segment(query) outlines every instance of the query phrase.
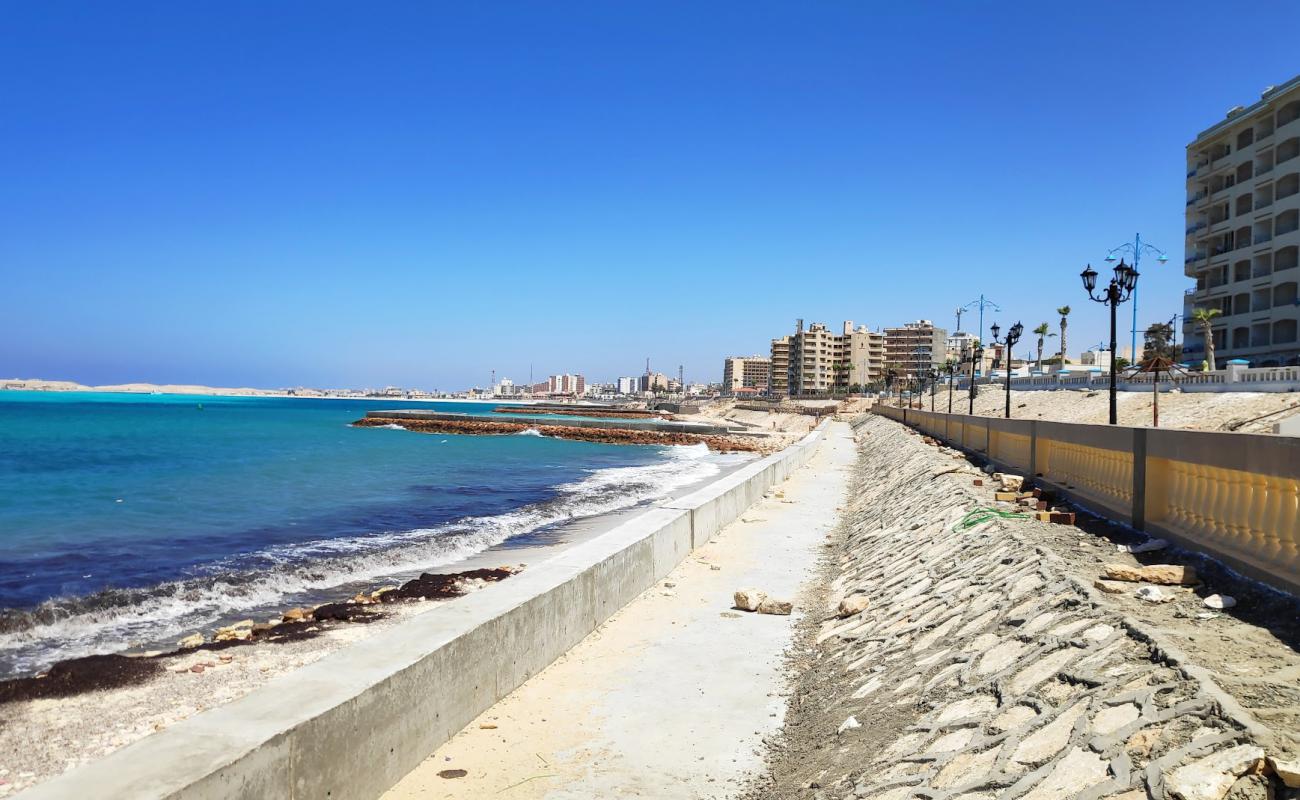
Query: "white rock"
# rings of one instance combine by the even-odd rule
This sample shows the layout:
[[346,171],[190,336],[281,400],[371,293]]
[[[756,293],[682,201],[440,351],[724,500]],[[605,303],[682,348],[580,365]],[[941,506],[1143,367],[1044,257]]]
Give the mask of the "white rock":
[[769,597],[764,597],[757,609],[758,613],[772,615],[788,615],[792,613],[792,602]]
[[1144,586],[1137,591],[1135,597],[1151,603],[1162,603],[1169,602],[1175,599],[1172,595],[1168,595],[1163,592],[1156,586]]
[[848,730],[860,728],[862,724],[857,721],[855,716],[850,716],[837,728],[837,735],[841,734]]
[[853,616],[862,612],[868,607],[870,602],[868,598],[864,595],[858,594],[842,599],[838,605],[838,616],[842,618]]
[[1237,778],[1256,767],[1264,758],[1264,749],[1253,745],[1239,745],[1178,768],[1165,774],[1165,788],[1172,796],[1181,800],[1221,800],[1227,793]]
[[1168,541],[1161,539],[1150,539],[1144,542],[1132,545],[1117,545],[1117,551],[1124,553],[1138,553],[1151,552],[1161,550],[1168,546]]
[[766,597],[765,593],[755,589],[740,589],[735,591],[733,596],[735,608],[747,611],[757,611],[759,606]]
[[1206,607],[1220,610],[1234,607],[1237,603],[1235,598],[1229,595],[1213,594],[1206,597],[1203,602]]
[[1269,757],[1268,761],[1274,771],[1287,787],[1292,788],[1300,788],[1300,760],[1295,759],[1289,760],[1284,760],[1273,757]]

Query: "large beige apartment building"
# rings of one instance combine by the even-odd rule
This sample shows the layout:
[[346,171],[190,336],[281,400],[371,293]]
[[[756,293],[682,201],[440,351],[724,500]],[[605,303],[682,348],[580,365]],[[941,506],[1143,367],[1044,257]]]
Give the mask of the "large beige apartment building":
[[884,359],[884,338],[882,334],[870,331],[866,326],[854,326],[852,321],[845,321],[840,332],[836,333],[821,323],[813,323],[805,330],[802,320],[798,320],[793,334],[773,339],[771,345],[771,390],[773,394],[794,397],[809,396],[813,397],[847,392],[854,386],[863,387],[883,377]]
[[884,329],[885,369],[894,371],[898,378],[917,378],[928,375],[930,371],[939,369],[947,360],[947,331],[928,320],[920,320],[898,327]]
[[722,388],[722,394],[733,395],[744,392],[740,390],[749,390],[755,393],[765,393],[769,392],[771,373],[771,358],[755,355],[725,358]]
[[[1184,296],[1184,317],[1190,317],[1196,308],[1218,309],[1221,313],[1212,327],[1217,366],[1230,359],[1244,359],[1256,366],[1293,365],[1299,363],[1297,284],[1300,273],[1300,75],[1282,85],[1266,89],[1256,104],[1231,109],[1225,120],[1201,132],[1187,148],[1187,177],[1185,274],[1197,282]],[[1205,352],[1202,328],[1190,320],[1184,320],[1187,359],[1202,360]]]

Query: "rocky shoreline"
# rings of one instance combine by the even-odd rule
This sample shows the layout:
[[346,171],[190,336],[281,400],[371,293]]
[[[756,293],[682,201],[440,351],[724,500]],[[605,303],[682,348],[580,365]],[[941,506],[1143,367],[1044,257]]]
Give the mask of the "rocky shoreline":
[[[25,701],[69,697],[89,692],[145,683],[163,674],[165,660],[202,651],[221,651],[232,647],[268,643],[278,644],[314,638],[338,623],[369,623],[384,617],[373,606],[423,600],[444,600],[464,595],[489,583],[500,581],[520,571],[517,567],[503,566],[444,574],[425,573],[398,586],[385,586],[368,593],[359,593],[346,600],[288,609],[278,619],[259,623],[249,618],[217,629],[211,636],[196,633],[178,640],[176,650],[147,652],[138,654],[99,654],[57,662],[48,669],[35,675],[0,681],[0,706]],[[206,665],[196,664],[180,670],[201,673]]]
[[721,453],[748,452],[765,452],[760,443],[733,436],[615,429],[609,428],[586,428],[534,422],[429,419],[415,419],[376,417],[366,417],[351,423],[358,427],[375,427],[398,426],[415,432],[475,435],[507,435],[535,429],[542,436],[600,443],[668,446],[705,444],[710,450]]

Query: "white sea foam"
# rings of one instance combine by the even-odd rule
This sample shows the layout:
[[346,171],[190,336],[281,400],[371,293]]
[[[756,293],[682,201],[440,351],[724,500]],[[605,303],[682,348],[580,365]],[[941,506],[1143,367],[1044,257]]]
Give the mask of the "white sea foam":
[[535,428],[529,428],[518,432],[514,435],[527,436],[542,436],[541,432]]
[[18,624],[11,615],[0,639],[0,673],[29,672],[59,660],[121,649],[139,643],[170,641],[235,615],[283,607],[303,598],[319,597],[335,587],[356,582],[373,582],[449,565],[517,536],[579,519],[630,508],[718,474],[723,464],[744,460],[747,456],[711,456],[705,444],[669,448],[667,459],[647,465],[594,470],[580,480],[557,486],[557,498],[496,515],[461,519],[433,527],[313,541],[266,548],[253,556],[271,567],[250,573],[232,570],[210,577],[177,581],[142,590],[112,590],[89,598],[49,600]]

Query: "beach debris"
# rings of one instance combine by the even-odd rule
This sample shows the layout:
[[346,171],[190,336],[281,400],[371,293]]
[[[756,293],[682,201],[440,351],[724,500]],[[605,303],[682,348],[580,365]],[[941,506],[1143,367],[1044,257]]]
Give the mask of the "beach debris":
[[1136,597],[1142,600],[1153,603],[1162,603],[1169,602],[1175,599],[1172,595],[1168,595],[1163,592],[1156,586],[1143,586],[1135,594]]
[[724,618],[732,619],[736,618],[740,618],[742,615],[736,613],[731,611],[725,611],[721,612],[720,616]]
[[205,641],[205,637],[200,633],[195,633],[181,639],[177,643],[178,647],[185,649],[190,649],[200,647]]
[[468,774],[466,770],[462,769],[445,769],[447,770],[442,770],[437,773],[440,778],[447,779],[455,779],[464,777]]
[[1210,608],[1221,610],[1232,608],[1237,605],[1237,601],[1233,596],[1220,594],[1215,593],[1205,597],[1203,601],[1204,605]]
[[867,596],[859,594],[844,598],[839,602],[837,611],[838,617],[843,618],[853,616],[863,611],[869,606],[870,602]]
[[312,613],[312,619],[317,622],[334,621],[352,622],[357,621],[370,621],[380,617],[357,605],[349,603],[327,603],[316,608]]
[[1148,539],[1147,541],[1131,545],[1117,545],[1117,551],[1124,553],[1140,553],[1151,552],[1165,549],[1169,544],[1167,540],[1161,539]]
[[762,602],[766,597],[765,593],[755,589],[740,589],[735,591],[733,595],[734,605],[736,609],[747,611],[757,611]]
[[1104,578],[1111,580],[1152,583],[1164,585],[1195,585],[1198,581],[1196,571],[1190,566],[1163,564],[1144,566],[1132,566],[1115,563],[1109,563],[1104,566]]
[[482,568],[457,573],[441,574],[422,573],[419,577],[387,591],[380,592],[378,598],[380,602],[388,603],[404,599],[444,599],[458,597],[492,582],[503,580],[521,571],[521,567],[508,565],[494,568]]
[[855,716],[849,716],[844,722],[840,724],[837,730],[837,735],[843,734],[845,731],[855,729],[862,727],[861,723],[857,720]]
[[189,667],[189,670],[191,673],[200,674],[204,672],[205,668],[204,664],[194,664]]
[[757,610],[759,614],[776,615],[790,615],[793,607],[791,602],[770,597],[765,597],[758,606]]
[[480,723],[479,729],[486,730],[494,730],[498,728],[497,724],[491,723]]
[[710,570],[713,571],[721,571],[721,567],[717,565],[710,565]]

